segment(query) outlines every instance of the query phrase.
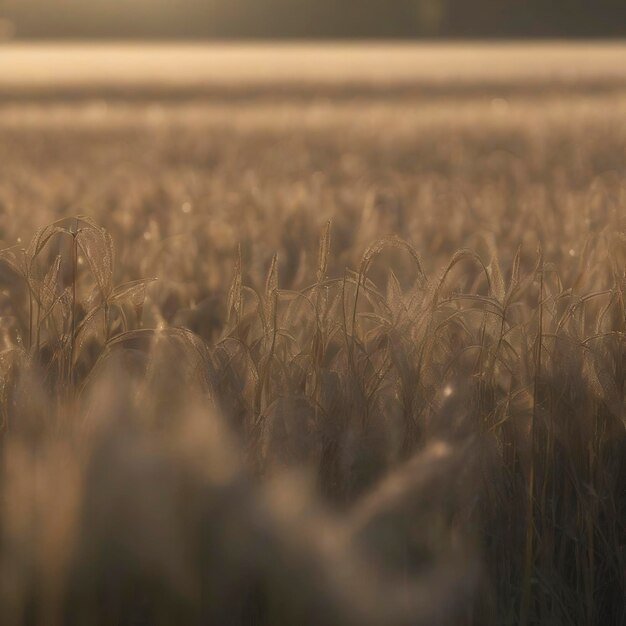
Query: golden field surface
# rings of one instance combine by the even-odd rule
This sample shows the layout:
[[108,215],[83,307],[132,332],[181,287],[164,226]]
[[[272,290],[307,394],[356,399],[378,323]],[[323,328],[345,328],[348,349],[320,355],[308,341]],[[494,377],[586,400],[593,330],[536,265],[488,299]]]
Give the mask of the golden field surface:
[[328,624],[620,624],[625,617],[626,515],[626,46],[619,44],[549,44],[183,46],[10,44],[0,47],[0,605],[3,625]]
[[50,86],[99,84],[118,87],[122,84],[143,85],[201,85],[225,83],[270,84],[279,81],[292,81],[334,84],[361,82],[388,85],[400,82],[411,83],[422,80],[475,83],[480,80],[509,81],[563,80],[594,81],[601,79],[623,80],[626,76],[626,46],[621,42],[595,43],[505,43],[495,44],[462,43],[448,44],[376,43],[336,43],[327,44],[299,43],[141,44],[40,43],[6,44],[0,50],[2,65],[0,85]]

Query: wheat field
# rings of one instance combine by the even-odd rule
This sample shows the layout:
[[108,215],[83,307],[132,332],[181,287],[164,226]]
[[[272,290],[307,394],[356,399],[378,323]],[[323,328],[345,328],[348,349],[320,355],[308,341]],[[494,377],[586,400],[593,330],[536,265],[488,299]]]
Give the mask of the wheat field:
[[553,46],[544,47],[456,48],[324,49],[317,48],[196,50],[130,49],[69,51],[7,46],[0,50],[0,416],[0,623],[7,626],[340,625],[620,625],[626,618],[626,79],[623,46]]

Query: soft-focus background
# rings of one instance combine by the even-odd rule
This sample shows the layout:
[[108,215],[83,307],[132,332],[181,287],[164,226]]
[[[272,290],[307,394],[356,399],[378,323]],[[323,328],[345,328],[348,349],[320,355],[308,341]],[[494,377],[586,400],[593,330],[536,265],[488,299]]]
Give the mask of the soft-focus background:
[[503,38],[510,37],[618,37],[626,34],[626,9],[620,0],[417,0],[345,0],[339,3],[328,0],[184,0],[93,0],[89,3],[78,0],[3,0],[0,13],[13,24],[18,36],[43,38],[142,37],[171,38],[239,37],[354,38],[475,37]]
[[253,0],[0,0],[0,623],[4,626],[292,626],[603,625],[624,623],[626,580],[626,46],[623,2],[418,0],[388,2]]

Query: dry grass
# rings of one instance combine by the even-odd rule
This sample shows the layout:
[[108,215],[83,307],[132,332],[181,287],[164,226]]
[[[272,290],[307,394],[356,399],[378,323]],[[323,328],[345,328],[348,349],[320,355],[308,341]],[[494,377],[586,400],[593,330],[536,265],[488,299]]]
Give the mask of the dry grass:
[[153,95],[131,101],[3,104],[0,113],[0,229],[1,419],[0,610],[3,624],[146,624],[619,624],[624,620],[626,291],[625,98],[617,83],[610,90],[538,93],[526,90],[389,95],[368,93],[323,100],[327,87],[319,86],[318,99],[266,90],[241,101],[175,101]]

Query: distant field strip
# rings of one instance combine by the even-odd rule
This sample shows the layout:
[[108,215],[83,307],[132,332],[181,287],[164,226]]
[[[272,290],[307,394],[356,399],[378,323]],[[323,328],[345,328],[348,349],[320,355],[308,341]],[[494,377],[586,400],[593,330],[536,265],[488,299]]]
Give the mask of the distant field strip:
[[347,82],[400,83],[495,82],[499,81],[544,82],[558,81],[591,83],[602,81],[626,81],[626,45],[619,43],[465,44],[217,44],[212,45],[136,44],[8,44],[0,47],[0,87],[72,87],[89,85],[145,87],[164,84],[177,87],[219,84],[263,84],[290,81],[334,84]]

